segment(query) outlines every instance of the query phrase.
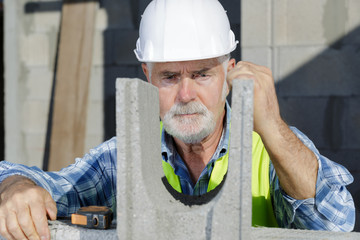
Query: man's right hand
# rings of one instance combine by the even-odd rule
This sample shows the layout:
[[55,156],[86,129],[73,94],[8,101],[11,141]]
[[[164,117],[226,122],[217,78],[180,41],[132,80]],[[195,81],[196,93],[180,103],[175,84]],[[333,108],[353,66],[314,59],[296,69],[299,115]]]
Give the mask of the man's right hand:
[[50,232],[48,227],[47,216],[52,220],[56,220],[57,210],[56,205],[50,194],[44,189],[38,186],[32,181],[25,177],[21,176],[11,176],[3,181],[0,186],[0,234],[7,239],[50,239]]

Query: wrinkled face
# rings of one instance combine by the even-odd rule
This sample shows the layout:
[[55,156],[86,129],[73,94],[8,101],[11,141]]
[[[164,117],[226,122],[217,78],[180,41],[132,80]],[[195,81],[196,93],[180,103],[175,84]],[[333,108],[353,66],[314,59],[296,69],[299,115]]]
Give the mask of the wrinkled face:
[[224,114],[225,97],[228,94],[227,85],[225,81],[225,70],[222,64],[220,64],[216,58],[203,60],[159,63],[153,63],[150,75],[147,65],[143,64],[143,69],[149,81],[151,75],[151,83],[159,88],[160,112],[160,116],[163,122],[165,130],[170,134],[186,143],[198,143],[213,132],[216,127],[222,126],[222,122]]

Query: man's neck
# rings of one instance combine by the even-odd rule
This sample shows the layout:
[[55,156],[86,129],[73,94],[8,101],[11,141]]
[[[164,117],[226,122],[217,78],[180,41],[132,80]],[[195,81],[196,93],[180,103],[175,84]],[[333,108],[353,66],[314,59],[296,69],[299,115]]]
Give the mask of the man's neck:
[[223,115],[216,124],[214,132],[204,139],[199,143],[195,144],[189,144],[185,143],[178,139],[174,137],[175,146],[178,153],[186,164],[192,179],[193,183],[196,183],[201,173],[207,164],[208,164],[216,150],[222,135],[223,127],[223,123],[225,114],[225,110]]

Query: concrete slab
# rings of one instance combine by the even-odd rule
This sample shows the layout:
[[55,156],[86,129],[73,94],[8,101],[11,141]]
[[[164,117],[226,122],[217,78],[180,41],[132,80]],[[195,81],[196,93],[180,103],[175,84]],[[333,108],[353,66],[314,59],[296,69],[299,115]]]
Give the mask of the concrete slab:
[[232,128],[229,167],[227,178],[232,180],[225,181],[217,194],[207,194],[201,197],[202,204],[196,203],[198,199],[171,191],[171,187],[167,189],[161,164],[158,94],[156,88],[138,79],[117,79],[117,125],[118,147],[117,211],[118,219],[118,239],[188,239],[189,235],[193,239],[249,239],[251,223],[251,184],[250,180],[251,164],[252,110],[252,82],[246,81],[234,82],[233,95]]
[[272,18],[271,11],[272,7],[271,6],[272,2],[264,0],[253,1],[249,0],[242,0],[241,3],[241,42],[240,40],[241,47],[270,46],[272,41],[271,30],[272,32],[271,26]]
[[[323,21],[325,0],[318,1],[314,2],[310,0],[301,1],[291,0],[281,0],[279,1],[272,1],[272,27],[274,44],[277,46],[290,45],[313,45],[324,44],[326,41],[324,37]],[[253,19],[257,19],[255,15]]]
[[[49,227],[51,236],[51,240],[97,240],[101,239],[106,240],[117,240],[116,229],[116,222],[114,221],[110,228],[105,230],[93,229],[89,229],[82,227],[70,225],[70,220],[64,220],[58,221],[49,221]],[[6,240],[1,235],[0,240]]]
[[111,229],[103,230],[89,229],[70,225],[68,221],[50,221],[49,226],[51,234],[51,240],[93,240],[105,239],[108,240],[117,240],[116,229],[116,224],[112,225]]
[[[243,47],[242,50],[242,61],[247,61],[255,63],[259,65],[265,66],[271,69],[272,65],[272,49],[269,47]],[[272,71],[274,75],[274,70],[272,70]]]
[[252,234],[251,239],[262,240],[286,240],[290,239],[299,240],[340,240],[338,239],[345,240],[356,240],[360,239],[360,233],[343,233],[327,231],[321,231],[299,230],[290,229],[270,228],[252,228]]

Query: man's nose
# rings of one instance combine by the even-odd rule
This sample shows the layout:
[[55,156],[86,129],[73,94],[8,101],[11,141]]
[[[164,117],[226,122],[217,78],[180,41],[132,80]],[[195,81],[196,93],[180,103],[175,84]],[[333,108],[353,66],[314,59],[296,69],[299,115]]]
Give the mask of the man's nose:
[[195,89],[194,82],[192,79],[188,78],[183,78],[180,83],[179,86],[178,94],[177,99],[180,102],[186,103],[192,101],[196,98],[196,93]]

